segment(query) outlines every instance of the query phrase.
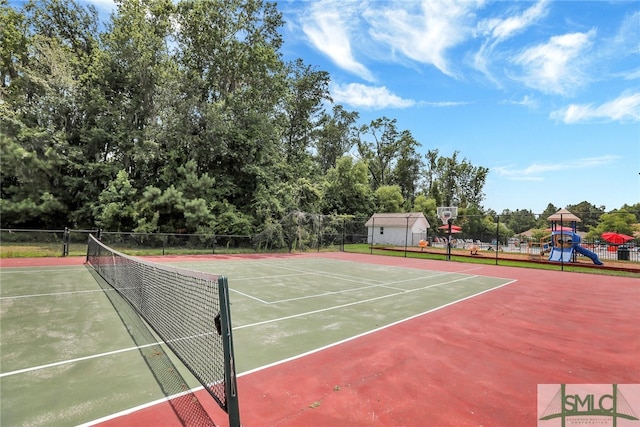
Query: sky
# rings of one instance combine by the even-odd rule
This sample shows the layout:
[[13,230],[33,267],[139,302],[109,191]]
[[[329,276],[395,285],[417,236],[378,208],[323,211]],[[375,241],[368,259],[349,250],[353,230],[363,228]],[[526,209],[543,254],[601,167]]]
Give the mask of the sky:
[[[306,64],[331,74],[330,92],[334,102],[360,114],[360,125],[382,117],[397,120],[398,131],[408,130],[421,145],[420,152],[437,149],[442,156],[457,155],[473,165],[488,168],[483,207],[496,211],[526,209],[541,214],[550,202],[559,208],[585,201],[609,210],[640,202],[640,1],[604,1],[366,0],[280,0],[277,5],[287,23],[281,30],[285,42],[281,53],[286,61],[302,58]],[[112,0],[90,0],[101,10],[114,9]]]

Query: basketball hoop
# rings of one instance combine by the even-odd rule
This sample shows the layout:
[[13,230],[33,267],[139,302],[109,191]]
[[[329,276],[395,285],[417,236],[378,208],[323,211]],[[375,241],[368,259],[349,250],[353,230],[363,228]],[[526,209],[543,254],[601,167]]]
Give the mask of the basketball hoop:
[[448,224],[450,219],[452,221],[457,218],[457,214],[458,212],[457,207],[438,207],[437,210],[437,215],[441,220],[444,225]]

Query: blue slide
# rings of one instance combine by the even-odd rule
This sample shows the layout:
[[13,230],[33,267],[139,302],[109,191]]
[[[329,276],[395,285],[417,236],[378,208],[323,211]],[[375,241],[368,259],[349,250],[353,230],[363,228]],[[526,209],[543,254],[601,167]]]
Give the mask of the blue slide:
[[549,258],[549,261],[561,262],[568,263],[571,261],[572,253],[574,247],[564,248],[552,247]]
[[603,265],[603,264],[595,253],[579,245],[575,245],[572,247],[576,250],[575,251],[589,258],[593,261],[594,264],[599,265]]

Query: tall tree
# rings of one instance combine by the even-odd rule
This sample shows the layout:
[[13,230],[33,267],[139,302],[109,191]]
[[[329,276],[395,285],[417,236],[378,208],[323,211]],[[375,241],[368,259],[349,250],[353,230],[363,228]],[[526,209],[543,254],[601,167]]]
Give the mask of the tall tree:
[[339,105],[335,105],[332,110],[332,115],[324,112],[320,120],[320,128],[317,133],[315,144],[316,153],[316,157],[319,164],[321,173],[324,174],[331,168],[336,166],[337,160],[347,153],[356,144],[357,138],[357,128],[355,124],[359,116],[358,112],[350,112],[345,110],[343,106]]
[[101,92],[106,105],[102,115],[105,119],[99,122],[101,127],[107,127],[113,137],[109,145],[109,159],[118,161],[134,180],[142,181],[150,175],[147,166],[160,156],[156,142],[148,137],[147,128],[157,122],[156,93],[162,87],[165,67],[168,61],[168,53],[167,40],[171,33],[171,19],[173,8],[171,0],[141,0],[139,1],[123,1],[118,4],[118,13],[113,15],[104,38],[105,51],[102,57],[100,73],[102,78]]
[[508,228],[512,230],[517,234],[521,233],[535,227],[536,225],[536,219],[534,214],[531,210],[525,209],[522,210],[518,209],[516,211],[504,210],[500,216],[502,221]]
[[292,167],[291,171],[296,173],[289,176],[305,176],[305,170],[309,170],[309,164],[311,160],[310,150],[315,144],[315,138],[321,118],[322,106],[323,102],[330,99],[328,88],[329,82],[329,76],[327,72],[315,70],[311,67],[304,64],[300,58],[288,65],[288,74],[287,81],[289,87],[282,106],[283,136],[282,148],[284,161]]
[[427,193],[438,201],[439,206],[456,206],[465,207],[470,205],[479,206],[484,197],[482,190],[486,181],[489,169],[481,166],[474,166],[466,159],[458,160],[459,151],[455,151],[451,157],[444,157],[439,155],[439,150],[428,150],[426,155],[427,163],[426,177]]
[[404,201],[400,187],[396,185],[380,186],[374,193],[375,200],[376,204],[375,208],[376,212],[389,213],[400,213],[403,209]]
[[372,187],[374,191],[381,186],[390,184],[391,172],[394,161],[398,155],[399,141],[399,133],[396,127],[396,119],[391,119],[384,117],[372,121],[369,125],[362,126],[360,130],[360,137],[358,141],[358,151],[360,158],[366,162],[372,179]]
[[417,188],[421,180],[421,175],[424,164],[417,150],[420,144],[414,139],[410,132],[405,130],[400,135],[398,143],[398,155],[392,173],[392,178],[391,182],[399,186],[403,198],[407,204],[404,208],[409,209],[413,202]]
[[79,124],[86,115],[82,107],[82,89],[96,43],[95,36],[97,25],[95,8],[79,6],[75,1],[48,0],[28,3],[21,14],[2,6],[3,35],[7,35],[8,44],[3,44],[3,65],[2,110],[9,113],[3,116],[0,131],[2,147],[2,222],[25,226],[35,223],[45,226],[53,226],[63,218],[72,226],[77,218],[76,212],[83,203],[83,195],[69,185],[83,167],[77,144]]
[[552,215],[558,211],[558,208],[556,207],[551,203],[549,203],[545,209],[539,216],[536,223],[538,229],[539,228],[548,228],[550,225],[550,221],[549,223],[548,217]]
[[633,236],[635,231],[634,226],[636,219],[634,214],[624,209],[620,209],[601,215],[600,220],[597,226],[591,228],[588,234],[589,237],[599,239],[604,232],[615,232]]
[[281,13],[277,11],[275,4],[256,0],[192,0],[177,4],[178,44],[177,57],[181,79],[179,98],[180,110],[176,112],[182,125],[173,132],[182,132],[182,138],[175,139],[177,162],[184,162],[185,157],[195,159],[199,169],[209,172],[216,180],[220,197],[249,212],[253,209],[256,194],[263,185],[269,188],[277,183],[277,176],[284,165],[277,163],[281,131],[274,122],[275,111],[287,88],[285,67],[281,60],[279,50],[283,41],[278,31],[283,24]]
[[577,229],[580,231],[588,231],[590,227],[596,227],[601,215],[605,213],[605,206],[598,207],[585,201],[584,201],[575,205],[567,205],[565,208],[581,219],[581,222],[577,223]]
[[354,162],[352,156],[344,156],[338,160],[335,168],[331,168],[327,173],[324,191],[323,208],[323,214],[341,214],[363,216],[372,215],[374,208],[374,198],[371,188],[366,164],[362,161]]

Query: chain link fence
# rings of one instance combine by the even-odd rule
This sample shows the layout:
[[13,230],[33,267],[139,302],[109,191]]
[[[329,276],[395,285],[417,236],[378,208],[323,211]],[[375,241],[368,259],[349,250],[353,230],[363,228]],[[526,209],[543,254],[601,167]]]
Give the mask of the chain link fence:
[[[96,235],[106,244],[117,250],[134,255],[205,254],[307,251],[314,250],[355,251],[360,252],[381,249],[401,250],[405,252],[428,251],[432,248],[483,252],[527,255],[532,259],[543,259],[548,253],[553,224],[541,216],[521,215],[460,215],[453,222],[460,227],[452,235],[435,216],[430,218],[416,213],[379,214],[369,217],[323,215],[295,212],[278,222],[273,223],[252,235],[222,235],[210,234],[117,232],[102,230],[81,230],[68,228],[57,230],[0,229],[2,257],[23,256],[53,256],[84,255],[89,233]],[[580,246],[596,255],[601,261],[614,260],[640,262],[640,241],[636,238],[615,244],[587,232],[598,225],[600,214],[581,213],[576,215],[582,220],[570,226],[579,237]],[[565,220],[562,225],[569,227]]]

